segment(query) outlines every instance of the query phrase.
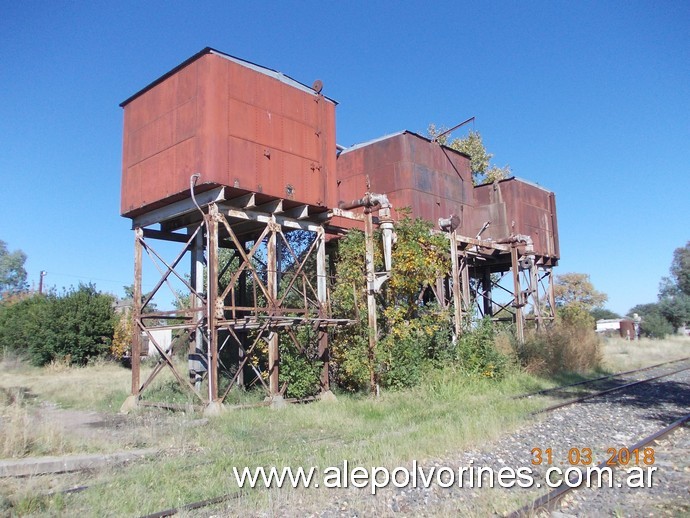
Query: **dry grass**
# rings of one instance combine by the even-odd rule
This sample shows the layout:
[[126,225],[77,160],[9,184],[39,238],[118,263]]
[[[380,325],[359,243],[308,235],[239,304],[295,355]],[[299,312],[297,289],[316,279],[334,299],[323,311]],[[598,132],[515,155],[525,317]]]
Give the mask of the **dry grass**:
[[62,363],[54,363],[44,368],[36,368],[16,361],[0,362],[0,458],[16,458],[35,456],[95,452],[110,452],[158,445],[175,446],[175,439],[182,416],[147,414],[143,413],[127,420],[117,413],[129,390],[132,372],[114,363],[101,362],[85,367],[75,367]]
[[690,356],[690,337],[676,336],[671,336],[661,340],[655,340],[644,338],[638,341],[629,341],[619,338],[607,338],[603,340],[603,365],[606,369],[616,372],[635,369]]
[[12,362],[0,362],[0,389],[21,386],[37,396],[40,400],[53,402],[62,407],[80,409],[118,411],[128,392],[132,372],[113,363],[102,362],[84,367],[71,366],[58,362],[54,362],[43,368],[32,367],[24,363]]
[[[139,434],[147,436],[146,445],[157,445],[169,453],[148,461],[85,475],[77,481],[93,488],[70,496],[37,497],[0,481],[0,500],[11,501],[11,511],[40,515],[139,515],[237,491],[232,474],[232,466],[336,466],[346,459],[353,463],[371,466],[402,466],[413,460],[439,459],[518,427],[539,404],[528,400],[516,403],[505,396],[528,391],[537,381],[521,373],[514,373],[499,381],[467,377],[448,369],[431,373],[420,388],[402,392],[386,392],[379,399],[341,394],[336,404],[291,405],[280,411],[263,408],[228,412],[203,424],[196,415],[168,414],[144,410],[127,417],[127,423],[139,424]],[[0,384],[19,383],[35,392],[40,399],[54,398],[78,408],[104,408],[113,394],[119,395],[109,405],[116,411],[129,388],[130,372],[114,365],[98,365],[77,369],[57,366],[41,370],[16,365],[9,369],[0,368]],[[236,503],[235,510],[251,515],[280,510],[286,504],[317,508],[334,497],[327,490],[256,492]],[[113,429],[100,430],[112,449],[123,443],[120,437],[112,438]],[[169,420],[165,430],[155,423],[161,419]],[[66,385],[73,392],[65,396]],[[18,417],[16,424],[21,428],[23,422]],[[364,510],[371,504],[361,501]]]
[[74,447],[56,427],[36,419],[33,414],[27,406],[26,393],[22,389],[2,389],[2,404],[0,404],[0,454],[2,458],[9,458],[52,453],[64,453],[73,451]]
[[559,323],[544,332],[538,333],[533,331],[526,333],[524,346],[517,345],[517,354],[523,368],[530,374],[546,376],[569,372],[583,374],[590,372],[598,368],[601,362],[601,342],[598,336],[589,328],[581,325],[566,325]]

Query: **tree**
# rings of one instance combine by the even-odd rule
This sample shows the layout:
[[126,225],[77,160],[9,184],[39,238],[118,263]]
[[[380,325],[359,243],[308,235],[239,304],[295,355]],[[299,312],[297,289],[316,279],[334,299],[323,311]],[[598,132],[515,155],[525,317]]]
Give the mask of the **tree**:
[[661,298],[659,302],[659,310],[661,314],[671,325],[675,330],[683,326],[690,321],[690,296],[683,293],[679,293],[673,296]]
[[472,173],[473,183],[477,184],[488,183],[510,177],[512,173],[509,166],[500,167],[490,164],[494,154],[488,153],[483,143],[481,134],[476,131],[470,131],[468,135],[464,138],[456,138],[449,142],[446,135],[438,136],[445,131],[445,128],[437,128],[432,123],[428,129],[428,133],[431,138],[437,139],[439,143],[457,151],[464,153],[470,156],[470,165]]
[[690,322],[690,241],[683,247],[677,248],[674,252],[670,270],[670,277],[666,277],[662,279],[658,298],[658,305],[659,313],[676,329]]
[[676,287],[684,294],[690,296],[690,241],[688,241],[684,247],[677,248],[674,252],[672,263],[670,269],[671,277]]
[[9,294],[14,294],[27,290],[26,280],[28,274],[24,268],[24,264],[27,258],[26,254],[20,250],[16,250],[10,253],[5,242],[0,239],[0,298]]
[[667,335],[673,333],[673,327],[666,318],[662,315],[659,303],[649,303],[647,304],[639,304],[630,309],[628,316],[633,318],[636,313],[641,319],[640,328],[641,334],[647,337],[663,339]]
[[588,274],[574,273],[567,273],[556,276],[554,287],[555,297],[557,306],[561,307],[572,306],[578,306],[586,311],[591,311],[595,308],[599,308],[608,300],[608,296],[604,293],[597,291],[593,285]]
[[590,311],[591,316],[596,320],[605,319],[618,319],[622,317],[613,311],[605,308],[595,308]]

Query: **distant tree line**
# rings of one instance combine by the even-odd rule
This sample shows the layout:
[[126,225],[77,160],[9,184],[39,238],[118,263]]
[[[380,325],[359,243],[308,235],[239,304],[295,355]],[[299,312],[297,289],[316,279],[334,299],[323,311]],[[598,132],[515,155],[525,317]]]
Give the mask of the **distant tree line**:
[[20,250],[10,252],[5,242],[0,239],[0,300],[22,292],[27,289],[27,273],[24,267],[24,264],[27,258],[26,254]]
[[636,313],[642,318],[641,329],[646,336],[657,338],[662,338],[667,335],[675,332],[681,327],[690,323],[690,240],[685,246],[677,248],[674,252],[670,268],[670,276],[662,278],[656,303],[638,304],[629,311],[629,315]]

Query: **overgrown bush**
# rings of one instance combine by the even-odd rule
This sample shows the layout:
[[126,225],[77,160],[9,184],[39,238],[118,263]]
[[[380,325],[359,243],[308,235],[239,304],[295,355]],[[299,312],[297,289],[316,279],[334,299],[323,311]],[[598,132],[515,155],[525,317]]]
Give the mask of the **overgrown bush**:
[[110,351],[114,330],[113,297],[96,291],[95,286],[80,284],[77,289],[72,288],[59,295],[52,293],[43,295],[35,294],[21,300],[0,304],[0,348],[14,352],[30,360],[32,364],[39,366],[45,365],[55,360],[64,361],[71,364],[84,365],[91,358],[105,355]]
[[303,346],[305,350],[299,350],[289,336],[281,335],[280,354],[280,363],[279,380],[280,384],[287,383],[286,397],[302,398],[316,395],[320,388],[320,374],[323,363],[318,359],[318,346],[316,342],[316,333],[313,333],[309,327],[305,326],[298,330],[296,334],[297,341]]
[[370,364],[368,334],[369,329],[365,318],[359,318],[355,324],[337,329],[334,333],[334,337],[330,345],[331,365],[330,363],[331,376],[340,389],[351,392],[364,391],[369,387],[370,377]]
[[[405,215],[396,224],[397,241],[393,248],[393,266],[390,278],[376,296],[378,337],[376,347],[372,350],[369,343],[366,294],[365,241],[363,233],[354,230],[340,241],[337,274],[338,281],[332,291],[332,303],[334,314],[355,320],[357,324],[336,331],[331,346],[334,378],[338,385],[349,390],[361,390],[372,387],[371,379],[381,387],[400,388],[416,385],[427,365],[453,355],[450,349],[450,318],[448,312],[427,301],[428,287],[434,284],[437,277],[446,274],[450,267],[447,238],[430,233],[430,224],[419,219],[412,219]],[[379,235],[375,239],[375,264],[380,271],[383,261]]]
[[674,327],[664,316],[659,313],[649,313],[643,317],[642,321],[640,324],[640,331],[643,336],[650,338],[662,339],[674,332]]
[[29,359],[31,346],[35,349],[37,345],[49,343],[50,335],[51,307],[55,302],[55,293],[50,293],[45,295],[33,295],[3,301],[0,305],[0,347],[6,353],[11,353],[25,359]]
[[586,372],[599,366],[601,359],[601,346],[600,341],[593,329],[593,317],[583,308],[574,305],[559,308],[558,316],[554,325],[539,332],[532,330],[527,331],[524,344],[519,344],[515,341],[516,353],[522,367],[532,374],[546,374],[550,375],[562,372]]
[[462,334],[458,340],[456,358],[457,362],[465,373],[490,378],[502,378],[510,364],[510,358],[499,351],[495,345],[496,333],[494,325],[490,319],[486,318],[478,323],[477,327]]

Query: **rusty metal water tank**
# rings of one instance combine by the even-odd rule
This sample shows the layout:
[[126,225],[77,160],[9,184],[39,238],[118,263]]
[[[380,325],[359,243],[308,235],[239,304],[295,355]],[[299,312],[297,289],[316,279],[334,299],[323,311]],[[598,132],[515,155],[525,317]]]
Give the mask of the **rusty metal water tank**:
[[124,131],[121,198],[121,215],[131,218],[188,196],[190,176],[198,172],[201,176],[198,186],[199,191],[225,185],[238,195],[255,192],[325,211],[335,203],[335,169],[336,153],[335,130],[335,102],[316,91],[280,73],[225,54],[210,48],[205,48],[122,103],[124,111]]
[[348,148],[339,154],[337,162],[338,200],[345,201],[360,198],[366,191],[368,178],[371,192],[386,193],[394,209],[411,208],[411,217],[419,217],[435,224],[439,218],[446,218],[453,214],[460,216],[471,209],[473,202],[473,188],[470,169],[469,156],[433,142],[428,139],[409,131],[403,131]]
[[482,234],[483,239],[501,240],[511,235],[525,235],[531,237],[535,253],[545,261],[555,265],[560,257],[558,230],[554,193],[542,187],[518,178],[510,178],[493,183],[476,186],[474,190],[475,198],[475,209],[474,213],[475,225],[481,227],[484,221],[492,222]]

